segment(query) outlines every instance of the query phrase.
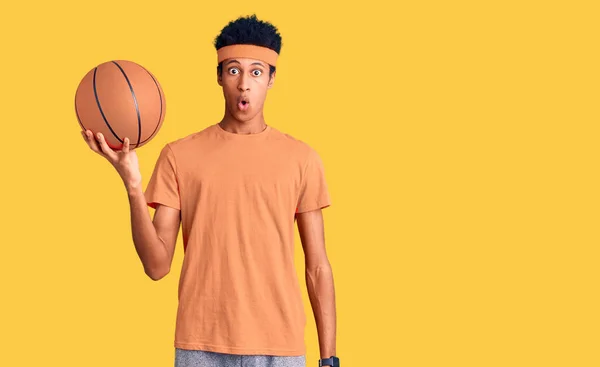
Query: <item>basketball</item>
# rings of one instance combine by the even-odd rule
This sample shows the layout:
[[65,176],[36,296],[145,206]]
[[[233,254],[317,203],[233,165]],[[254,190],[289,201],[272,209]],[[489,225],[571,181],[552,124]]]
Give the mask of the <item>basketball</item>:
[[158,134],[164,120],[166,109],[165,97],[160,84],[152,73],[142,66],[134,62],[125,60],[114,60],[99,64],[88,72],[80,82],[75,94],[75,111],[81,130],[91,130],[95,136],[98,132],[102,133],[109,147],[118,151],[122,149],[125,137],[129,138],[130,144],[130,149],[138,148],[146,144]]

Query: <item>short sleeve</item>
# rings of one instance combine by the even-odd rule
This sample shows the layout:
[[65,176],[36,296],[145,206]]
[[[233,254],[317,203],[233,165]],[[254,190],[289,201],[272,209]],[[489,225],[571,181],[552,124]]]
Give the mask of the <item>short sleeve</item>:
[[158,203],[167,206],[180,210],[180,199],[179,184],[177,179],[175,158],[172,150],[168,143],[161,151],[150,179],[144,194],[148,205],[156,210]]
[[325,208],[331,205],[331,200],[325,175],[324,165],[319,155],[314,149],[310,149],[303,176],[297,206],[296,213],[300,213],[320,209]]

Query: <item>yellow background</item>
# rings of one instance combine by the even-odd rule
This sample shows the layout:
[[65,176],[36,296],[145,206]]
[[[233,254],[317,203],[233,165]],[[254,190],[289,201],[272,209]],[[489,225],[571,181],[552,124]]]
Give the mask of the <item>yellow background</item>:
[[[600,366],[599,272],[600,208],[598,161],[599,106],[598,7],[584,2],[463,1],[457,2],[300,2],[285,9],[282,2],[35,1],[3,4],[0,13],[1,48],[0,69],[2,189],[0,366],[172,366],[174,357],[173,340],[178,279],[183,253],[180,235],[171,274],[157,283],[145,276],[131,239],[128,200],[121,181],[110,164],[89,150],[80,136],[73,106],[74,91],[85,73],[99,63],[115,59],[130,59],[150,69],[162,84],[167,98],[166,121],[156,138],[138,151],[145,186],[163,144],[218,122],[223,113],[223,98],[216,81],[213,39],[228,21],[253,13],[276,24],[284,38],[275,88],[269,92],[265,113],[268,124],[310,143],[323,158],[334,205],[325,211],[327,247],[335,278],[338,316],[337,350],[344,366]],[[319,353],[315,325],[305,288],[301,244],[296,241],[298,273],[303,289],[307,318],[307,366],[316,366]]]

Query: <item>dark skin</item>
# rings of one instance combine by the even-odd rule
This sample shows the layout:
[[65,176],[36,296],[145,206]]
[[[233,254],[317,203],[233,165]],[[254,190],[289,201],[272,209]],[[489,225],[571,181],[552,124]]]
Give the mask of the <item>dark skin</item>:
[[[149,214],[142,188],[142,181],[136,151],[130,149],[130,140],[125,137],[123,148],[117,151],[111,149],[102,134],[95,135],[88,129],[82,135],[91,150],[108,160],[115,168],[123,181],[129,198],[131,223],[133,242],[146,274],[153,280],[160,280],[170,272],[181,222],[180,210],[162,205],[157,206],[152,220]],[[308,293],[317,327],[321,359],[336,355],[336,316],[334,283],[332,270],[326,251],[322,210],[317,210],[295,214],[305,258],[305,276]],[[217,76],[217,82],[222,87],[225,100],[225,112],[220,124],[222,128],[230,132],[240,134],[250,134],[262,132],[267,126],[262,111],[268,90],[274,85],[275,73],[269,76],[269,65],[259,60],[239,58],[224,61],[222,74]],[[249,101],[248,109],[243,110],[238,107],[238,101],[243,97]]]
[[[244,134],[258,133],[266,128],[266,124],[263,112],[263,108],[267,95],[267,91],[272,87],[275,80],[276,72],[269,76],[269,66],[264,62],[259,60],[244,58],[232,59],[224,60],[221,75],[217,74],[217,82],[222,88],[225,101],[225,112],[223,118],[219,123],[224,129],[233,133]],[[247,110],[243,111],[238,108],[238,103],[240,98],[246,98],[249,102]]]
[[322,209],[296,214],[297,223],[305,258],[305,278],[309,297],[316,324],[319,342],[320,358],[327,358],[336,354],[336,307],[333,271],[326,252],[324,230],[324,223]]

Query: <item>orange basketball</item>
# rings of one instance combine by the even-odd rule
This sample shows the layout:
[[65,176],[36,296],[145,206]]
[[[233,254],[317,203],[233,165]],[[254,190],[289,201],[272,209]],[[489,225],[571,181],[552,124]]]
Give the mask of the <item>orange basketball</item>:
[[164,93],[159,83],[152,73],[137,63],[124,60],[116,60],[102,63],[91,70],[83,77],[75,93],[75,111],[82,130],[91,130],[95,135],[99,132],[103,134],[110,148],[121,151],[125,137],[129,138],[131,149],[139,148],[149,142],[159,131],[165,118],[166,106]]

